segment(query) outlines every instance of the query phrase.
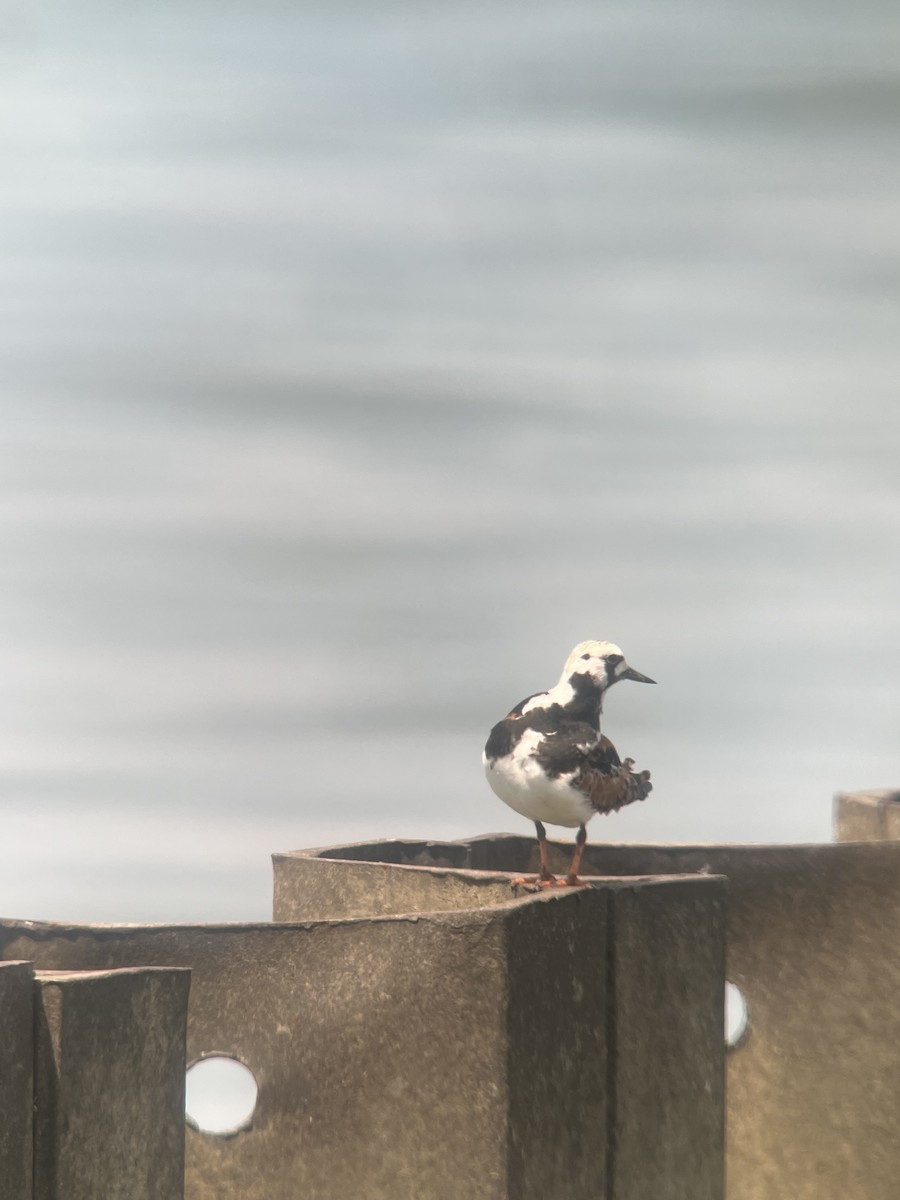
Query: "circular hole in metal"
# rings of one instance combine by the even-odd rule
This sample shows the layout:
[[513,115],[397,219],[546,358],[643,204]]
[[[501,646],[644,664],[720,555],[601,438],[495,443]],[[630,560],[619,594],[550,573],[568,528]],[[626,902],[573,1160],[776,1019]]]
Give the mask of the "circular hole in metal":
[[250,1127],[258,1098],[258,1087],[255,1077],[248,1067],[233,1056],[221,1054],[211,1054],[195,1061],[188,1068],[186,1076],[185,1112],[187,1124],[202,1133],[223,1137],[231,1136]]
[[725,987],[725,1042],[727,1048],[732,1049],[738,1045],[747,1031],[749,1019],[748,1008],[744,997],[738,986],[727,980]]

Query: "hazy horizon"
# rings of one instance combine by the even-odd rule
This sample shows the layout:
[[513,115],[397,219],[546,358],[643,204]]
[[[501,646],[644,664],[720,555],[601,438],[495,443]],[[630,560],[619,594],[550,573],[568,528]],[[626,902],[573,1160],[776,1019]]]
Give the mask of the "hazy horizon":
[[655,780],[649,802],[590,825],[591,840],[827,841],[833,792],[900,785],[900,557],[898,345],[900,12],[880,3],[841,13],[798,2],[786,6],[548,5],[136,5],[13,3],[0,47],[0,206],[3,399],[0,409],[0,716],[0,790],[7,833],[0,855],[0,913],[57,920],[264,920],[270,912],[270,852],[380,837],[454,838],[531,827],[492,796],[479,760],[488,728],[521,697],[555,682],[570,647],[588,636],[613,639],[658,688],[617,688],[606,705],[606,730]]

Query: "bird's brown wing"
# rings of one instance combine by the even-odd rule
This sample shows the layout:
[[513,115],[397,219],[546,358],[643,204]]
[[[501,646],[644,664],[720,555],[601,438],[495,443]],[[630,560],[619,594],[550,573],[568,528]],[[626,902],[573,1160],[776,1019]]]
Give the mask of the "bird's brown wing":
[[[622,761],[608,737],[597,735],[596,729],[583,722],[570,722],[546,735],[534,752],[534,757],[551,779],[569,775],[570,785],[587,795],[596,811],[605,813],[615,811],[626,805],[646,798],[651,791],[650,772],[633,772],[633,759]],[[537,724],[541,710],[532,710],[524,718]],[[516,726],[518,722],[512,721],[509,725]]]
[[588,796],[594,808],[601,813],[613,812],[629,804],[646,799],[652,789],[649,771],[633,772],[633,760],[627,758],[623,763],[609,739],[602,735],[598,742],[586,752],[583,765],[572,782],[572,786]]

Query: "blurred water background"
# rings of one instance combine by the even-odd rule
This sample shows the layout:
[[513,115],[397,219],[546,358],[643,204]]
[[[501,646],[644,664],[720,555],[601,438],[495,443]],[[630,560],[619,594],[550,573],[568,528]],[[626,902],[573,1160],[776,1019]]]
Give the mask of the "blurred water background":
[[595,2],[377,3],[11,1],[0,4],[0,805],[0,913],[25,917],[120,920],[263,919],[269,915],[270,851],[373,837],[454,837],[531,827],[493,798],[480,772],[487,729],[520,697],[553,683],[572,644],[585,637],[611,638],[659,687],[620,686],[606,704],[606,731],[655,778],[651,801],[591,826],[590,837],[620,840],[827,840],[833,791],[900,784],[900,286],[900,9],[887,4]]

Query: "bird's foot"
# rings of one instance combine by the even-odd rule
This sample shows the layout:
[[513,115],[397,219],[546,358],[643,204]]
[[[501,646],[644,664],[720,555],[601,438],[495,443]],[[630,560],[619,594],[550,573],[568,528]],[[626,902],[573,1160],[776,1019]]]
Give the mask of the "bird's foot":
[[561,886],[565,886],[565,882],[560,880],[555,876],[549,873],[530,878],[522,877],[518,877],[511,880],[510,884],[512,888],[521,887],[528,891],[535,893],[547,888]]
[[529,893],[537,893],[543,890],[555,888],[578,888],[589,887],[590,885],[581,880],[577,875],[568,875],[564,878],[550,876],[549,878],[535,877],[530,878],[518,877],[510,881],[510,887],[515,888],[522,888]]

